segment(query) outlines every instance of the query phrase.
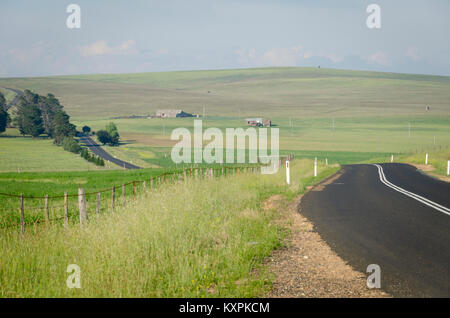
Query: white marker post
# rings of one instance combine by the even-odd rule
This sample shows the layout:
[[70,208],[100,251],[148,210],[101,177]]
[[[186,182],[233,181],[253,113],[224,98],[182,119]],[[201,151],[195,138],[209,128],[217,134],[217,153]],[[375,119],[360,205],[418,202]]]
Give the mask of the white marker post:
[[286,164],[286,182],[289,186],[290,184],[290,171],[289,162],[287,159]]
[[317,157],[315,157],[314,168],[314,177],[317,177]]
[[447,175],[450,175],[450,160],[448,160],[447,167]]
[[326,157],[326,166],[328,166],[328,159]]
[[425,159],[425,165],[429,164],[428,163],[428,154],[427,152]]
[[394,157],[394,155],[391,155],[391,163],[393,163]]

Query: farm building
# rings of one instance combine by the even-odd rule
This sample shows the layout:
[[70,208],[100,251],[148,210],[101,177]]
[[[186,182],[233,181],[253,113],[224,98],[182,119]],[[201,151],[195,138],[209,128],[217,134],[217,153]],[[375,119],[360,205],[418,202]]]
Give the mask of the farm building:
[[161,110],[157,110],[156,113],[156,117],[163,118],[167,118],[186,117],[195,117],[195,115],[188,113],[187,113],[182,110],[167,109],[163,109]]
[[258,126],[256,127],[263,126],[270,127],[271,125],[271,121],[270,119],[266,119],[264,120],[261,118],[247,118],[246,121],[247,125],[250,126]]

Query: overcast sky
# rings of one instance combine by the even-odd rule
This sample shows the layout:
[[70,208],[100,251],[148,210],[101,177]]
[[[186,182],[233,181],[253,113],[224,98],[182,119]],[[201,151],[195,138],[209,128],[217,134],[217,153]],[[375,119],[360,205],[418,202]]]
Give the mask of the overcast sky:
[[[317,66],[337,68],[445,75],[450,76],[450,0],[341,0],[248,0],[166,0],[162,1],[136,0],[27,0],[0,0],[0,77],[56,75],[96,73],[115,73],[284,66]],[[81,29],[68,29],[66,8],[71,2],[81,6]],[[381,29],[369,29],[366,24],[368,4],[377,3],[381,9]]]

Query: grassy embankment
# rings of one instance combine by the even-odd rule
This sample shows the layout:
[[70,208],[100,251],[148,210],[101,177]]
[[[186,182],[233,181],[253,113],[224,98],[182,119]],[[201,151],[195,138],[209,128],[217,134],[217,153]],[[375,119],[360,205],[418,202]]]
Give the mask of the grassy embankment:
[[[1,232],[0,249],[0,296],[5,297],[232,297],[246,297],[263,296],[270,286],[270,277],[260,266],[261,260],[282,244],[285,231],[281,224],[274,223],[275,211],[265,211],[261,209],[261,202],[272,194],[281,193],[289,198],[303,192],[307,186],[337,171],[337,166],[320,167],[318,178],[312,177],[312,160],[295,160],[291,167],[291,185],[286,187],[284,172],[281,168],[277,175],[246,174],[201,180],[189,179],[186,183],[172,184],[144,193],[133,204],[119,209],[116,213],[104,212],[99,217],[91,213],[89,223],[83,230],[76,222],[65,231],[62,226],[39,227],[35,230],[27,228],[25,239],[21,239],[17,230]],[[66,287],[67,269],[68,264],[78,264],[81,269],[81,289],[70,289]]]

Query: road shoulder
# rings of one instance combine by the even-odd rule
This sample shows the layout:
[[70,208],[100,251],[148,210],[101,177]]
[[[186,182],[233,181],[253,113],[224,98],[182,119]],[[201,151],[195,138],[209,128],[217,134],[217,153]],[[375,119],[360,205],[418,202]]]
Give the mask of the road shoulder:
[[318,297],[322,298],[333,297],[392,297],[383,291],[374,289],[368,289],[366,285],[366,275],[354,269],[338,256],[313,228],[313,224],[298,211],[301,195],[289,202],[279,195],[270,198],[264,202],[264,209],[276,211],[278,215],[276,222],[282,222],[290,233],[283,248],[277,250],[264,262],[268,269],[274,275],[273,287],[268,296],[269,297],[298,298],[307,297]]
[[450,177],[446,176],[440,175],[434,172],[435,169],[434,166],[430,165],[420,164],[412,163],[408,163],[411,165],[415,167],[420,171],[425,174],[432,177],[446,182],[450,182]]

